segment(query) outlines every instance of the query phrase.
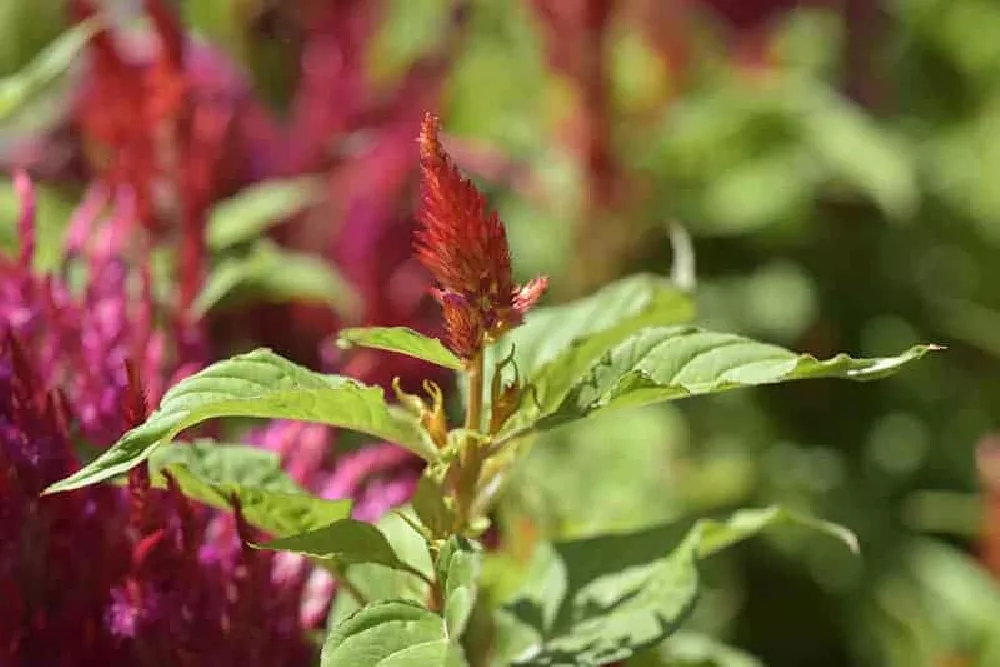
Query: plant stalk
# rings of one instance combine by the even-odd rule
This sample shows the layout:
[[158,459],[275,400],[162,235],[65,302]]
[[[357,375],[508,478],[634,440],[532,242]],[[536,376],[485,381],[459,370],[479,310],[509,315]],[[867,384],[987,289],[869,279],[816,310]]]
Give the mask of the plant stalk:
[[[460,456],[458,477],[456,485],[456,533],[462,534],[471,519],[471,508],[475,498],[475,492],[483,461],[479,443],[475,437],[467,438]],[[465,429],[479,432],[482,423],[484,382],[484,356],[481,351],[469,362],[466,376],[467,384],[468,406],[465,423]]]
[[345,568],[337,568],[335,573],[338,585],[352,598],[359,607],[366,607],[369,603],[366,597],[355,584],[348,579]]
[[484,383],[484,356],[481,351],[470,361],[467,372],[468,406],[465,423],[465,429],[476,431],[480,430],[482,421]]

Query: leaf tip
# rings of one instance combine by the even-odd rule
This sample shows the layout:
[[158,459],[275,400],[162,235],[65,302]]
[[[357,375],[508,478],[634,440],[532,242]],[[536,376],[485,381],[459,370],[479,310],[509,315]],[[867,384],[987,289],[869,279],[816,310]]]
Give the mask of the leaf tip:
[[843,526],[832,524],[827,524],[827,526],[833,536],[836,537],[845,544],[850,551],[856,556],[861,556],[861,547],[859,539],[855,533]]
[[86,485],[86,483],[80,483],[78,479],[78,473],[52,483],[41,492],[39,496],[47,496],[74,490]]

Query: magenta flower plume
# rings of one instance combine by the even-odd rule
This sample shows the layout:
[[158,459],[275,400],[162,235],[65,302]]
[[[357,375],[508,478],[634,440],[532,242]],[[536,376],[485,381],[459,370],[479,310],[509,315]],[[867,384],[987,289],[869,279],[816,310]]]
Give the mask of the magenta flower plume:
[[[134,271],[126,260],[135,230],[133,202],[126,193],[93,192],[72,220],[67,262],[83,262],[88,280],[82,289],[72,289],[57,276],[40,277],[32,271],[35,221],[33,189],[27,176],[19,176],[21,252],[13,259],[0,255],[0,600],[0,664],[66,667],[143,664],[305,667],[315,658],[300,618],[307,573],[282,583],[272,580],[276,557],[238,544],[219,550],[216,560],[203,560],[204,547],[213,541],[208,528],[218,513],[188,501],[169,479],[167,489],[152,488],[144,465],[132,471],[127,488],[103,484],[66,494],[39,496],[44,488],[80,468],[81,454],[108,446],[125,431],[143,421],[172,375],[201,361],[183,356],[169,332],[154,329],[154,310],[147,267]],[[112,198],[112,215],[102,220],[103,203]]]

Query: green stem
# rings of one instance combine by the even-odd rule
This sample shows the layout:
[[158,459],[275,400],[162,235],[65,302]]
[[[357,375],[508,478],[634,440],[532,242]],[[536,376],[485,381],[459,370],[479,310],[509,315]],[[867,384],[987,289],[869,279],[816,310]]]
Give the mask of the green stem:
[[469,405],[466,416],[465,429],[479,431],[481,427],[483,406],[484,374],[484,356],[481,352],[471,361],[467,370],[467,384]]
[[431,584],[428,593],[427,608],[431,611],[439,614],[443,611],[444,607],[443,591],[438,580],[434,580]]
[[[460,455],[458,475],[456,486],[456,533],[463,533],[471,518],[471,508],[474,501],[476,487],[483,463],[483,459],[479,444],[475,437],[468,437]],[[481,352],[468,363],[466,378],[467,382],[468,408],[466,415],[465,428],[470,431],[479,431],[482,423],[484,382],[484,357]]]
[[364,595],[348,578],[344,568],[337,568],[335,572],[338,583],[343,590],[352,597],[359,607],[364,607],[368,605],[368,601]]
[[433,587],[435,584],[434,580],[418,569],[406,563],[402,563],[402,569],[406,572],[418,578],[425,583]]

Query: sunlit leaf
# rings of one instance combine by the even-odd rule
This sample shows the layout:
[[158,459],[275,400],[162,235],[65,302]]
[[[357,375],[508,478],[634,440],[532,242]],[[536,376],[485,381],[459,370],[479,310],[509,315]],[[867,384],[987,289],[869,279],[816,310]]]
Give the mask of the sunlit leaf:
[[411,601],[395,600],[375,603],[361,609],[332,628],[323,647],[320,667],[339,667],[346,665],[358,667],[459,667],[466,664],[460,648],[451,641],[445,622],[441,617]]
[[282,468],[279,456],[274,452],[248,445],[224,443],[201,439],[188,443],[172,443],[161,447],[149,456],[149,467],[152,472],[174,465],[184,465],[192,472],[207,480],[220,483],[236,483],[280,492],[296,492],[301,490]]
[[508,658],[516,665],[602,665],[627,658],[635,652],[657,644],[674,632],[694,608],[700,589],[698,561],[776,524],[796,524],[831,534],[856,549],[854,535],[840,527],[796,515],[779,508],[740,511],[727,521],[701,520],[686,532],[683,526],[667,525],[630,533],[605,536],[540,546],[518,595],[505,607],[506,619],[515,623],[509,630],[517,640],[507,644],[518,651]]
[[449,632],[458,638],[464,631],[476,600],[478,581],[482,565],[481,549],[478,544],[464,538],[452,536],[441,548],[436,565],[437,579],[442,589],[443,605],[443,612]]
[[233,497],[239,500],[242,513],[247,522],[275,535],[286,535],[310,530],[350,516],[351,500],[327,500],[316,497],[303,490],[282,470],[279,457],[272,452],[250,446],[198,441],[190,444],[172,444],[161,447],[150,456],[151,477],[155,486],[164,487],[166,482],[161,471],[165,470],[173,476],[184,495],[221,509],[230,509]]
[[664,278],[648,274],[639,274],[615,282],[586,297],[564,305],[534,309],[527,314],[526,321],[503,338],[502,344],[505,349],[513,345],[520,372],[530,377],[546,364],[553,362],[596,334],[610,332],[631,333],[642,326],[684,323],[693,317],[694,307],[690,297]]
[[71,490],[99,482],[125,472],[147,458],[157,447],[170,441],[187,428],[215,418],[236,416],[296,420],[321,423],[362,432],[400,445],[430,460],[438,458],[437,450],[411,417],[386,403],[382,390],[342,376],[319,374],[297,365],[264,348],[211,365],[198,373],[185,379],[166,393],[158,410],[143,424],[128,432],[112,447],[86,466],[69,477],[50,486],[47,493]]
[[166,469],[176,480],[183,494],[221,509],[231,509],[233,497],[239,500],[241,512],[247,522],[269,533],[280,535],[306,530],[321,522],[335,520],[350,514],[352,504],[350,500],[329,501],[321,499],[304,492],[279,492],[236,484],[207,482],[184,465],[176,464]]
[[[811,378],[839,378],[862,381],[886,377],[907,363],[920,358],[935,346],[916,346],[895,357],[857,359],[842,354],[822,361],[805,354],[798,354],[778,346],[761,343],[736,335],[715,333],[692,327],[649,327],[627,338],[598,359],[583,374],[567,378],[566,369],[576,373],[578,368],[558,368],[558,376],[539,378],[538,402],[526,408],[541,420],[534,427],[542,430],[585,417],[601,410],[646,404],[744,387]],[[547,389],[554,386],[569,388],[564,392],[553,392]]]
[[464,366],[462,360],[449,350],[437,338],[431,338],[405,327],[371,327],[369,328],[351,328],[340,331],[338,337],[338,345],[345,348],[353,346],[380,349],[421,359],[454,370],[462,370]]
[[[423,604],[428,600],[429,589],[424,580],[434,577],[434,565],[427,542],[421,534],[394,511],[382,517],[376,524],[388,541],[397,557],[406,564],[407,568],[402,570],[375,563],[361,563],[347,567],[344,574],[352,587],[369,603],[394,599],[404,599]],[[340,595],[335,598],[328,625],[333,626],[357,611],[359,607],[358,601],[350,595]],[[422,577],[413,573],[420,572]]]
[[[525,323],[503,338],[494,357],[506,356],[512,345],[518,372],[533,388],[533,392],[525,395],[524,402],[538,400],[544,404],[556,402],[568,391],[573,381],[588,370],[599,357],[643,326],[676,324],[690,320],[695,311],[691,298],[666,279],[651,275],[636,275],[608,285],[592,295],[565,305],[539,309],[529,312]],[[508,430],[519,424],[520,420],[516,417],[508,423]]]

